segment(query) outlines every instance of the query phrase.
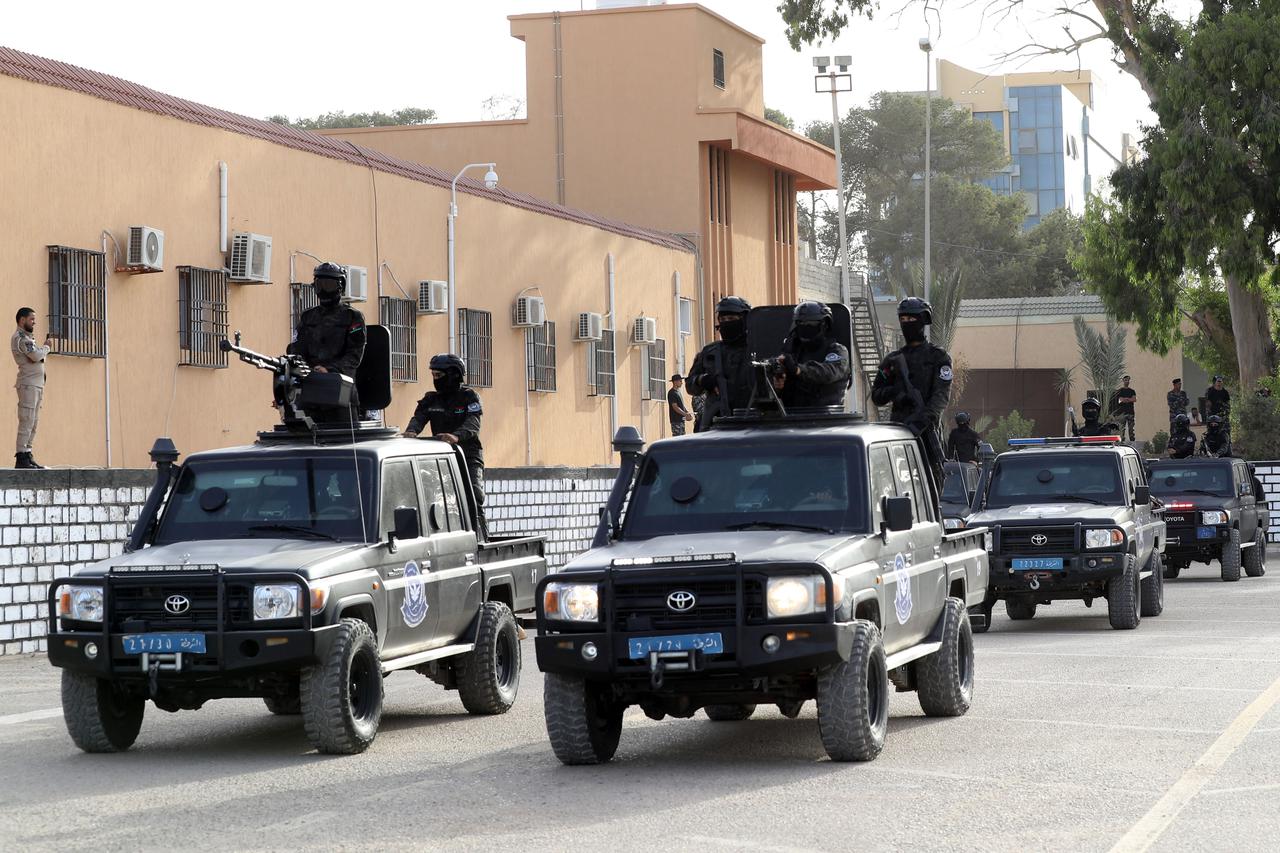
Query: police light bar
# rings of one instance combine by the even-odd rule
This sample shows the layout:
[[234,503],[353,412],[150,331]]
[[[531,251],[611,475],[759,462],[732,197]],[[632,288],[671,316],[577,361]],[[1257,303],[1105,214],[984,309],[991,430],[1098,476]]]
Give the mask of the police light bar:
[[647,557],[623,558],[614,559],[611,563],[612,566],[642,566],[710,562],[736,562],[736,554],[732,552],[723,553],[716,553]]
[[1008,439],[1009,447],[1040,446],[1068,446],[1084,444],[1117,443],[1121,441],[1121,437],[1117,435],[1107,436],[1055,437],[1021,438]]
[[1186,510],[1193,509],[1195,505],[1191,502],[1175,501],[1165,504],[1166,509],[1175,510]]

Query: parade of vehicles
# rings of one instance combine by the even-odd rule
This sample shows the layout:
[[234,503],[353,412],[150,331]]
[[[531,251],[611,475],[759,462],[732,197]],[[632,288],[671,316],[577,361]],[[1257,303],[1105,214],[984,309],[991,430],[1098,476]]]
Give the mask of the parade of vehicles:
[[[532,609],[535,585],[546,572],[542,537],[484,541],[478,535],[476,502],[461,451],[443,441],[397,438],[394,430],[371,423],[319,426],[298,406],[306,385],[283,360],[269,360],[286,420],[273,431],[259,433],[257,444],[192,454],[180,467],[171,441],[160,439],[153,450],[157,479],[123,554],[97,563],[49,587],[48,658],[62,671],[62,706],[73,742],[90,753],[126,750],[139,734],[147,700],[166,711],[197,709],[211,698],[260,697],[273,714],[300,714],[309,740],[322,753],[358,753],[375,739],[381,718],[385,675],[409,668],[458,693],[468,712],[504,714],[516,699],[520,676],[520,630],[512,613]],[[377,400],[377,387],[360,389],[362,400]]]
[[1269,512],[1265,493],[1249,462],[1236,458],[1200,458],[1150,460],[1146,464],[1152,495],[1164,503],[1167,532],[1165,551],[1165,578],[1174,579],[1193,562],[1219,561],[1222,581],[1238,581],[1242,571],[1251,578],[1264,575]]
[[1088,607],[1095,599],[1105,598],[1112,628],[1135,629],[1143,616],[1158,616],[1163,608],[1164,587],[1163,554],[1167,543],[1161,505],[1152,499],[1142,458],[1115,436],[1010,439],[1010,450],[995,458],[967,524],[990,529],[990,587],[980,610],[989,620],[995,603],[1003,599],[1008,616],[1015,621],[1033,619],[1038,607],[1059,600],[1083,600]]
[[544,675],[544,715],[553,753],[567,765],[609,761],[618,746],[625,709],[636,704],[652,719],[693,716],[700,708],[713,721],[746,720],[763,703],[794,719],[808,700],[816,700],[819,735],[829,757],[839,761],[874,759],[885,741],[890,683],[900,691],[915,691],[927,716],[956,716],[967,712],[973,691],[973,647],[968,607],[981,603],[988,583],[984,530],[944,532],[918,442],[905,427],[831,413],[765,417],[753,413],[718,419],[711,431],[653,443],[646,452],[634,428],[621,428],[615,441],[623,464],[591,549],[539,583],[537,658]]

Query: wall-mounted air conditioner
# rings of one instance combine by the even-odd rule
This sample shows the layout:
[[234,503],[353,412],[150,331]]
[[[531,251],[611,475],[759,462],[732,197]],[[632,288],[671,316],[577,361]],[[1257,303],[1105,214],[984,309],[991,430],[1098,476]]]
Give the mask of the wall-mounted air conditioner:
[[632,332],[632,344],[637,345],[646,345],[656,343],[657,337],[657,319],[648,317],[639,317],[634,320]]
[[246,232],[234,232],[232,239],[229,263],[229,280],[238,282],[270,283],[270,276],[272,245],[272,237]]
[[518,328],[526,328],[540,326],[546,323],[545,301],[540,297],[527,296],[521,296],[514,301],[512,312],[512,326]]
[[130,226],[126,262],[130,272],[157,272],[163,270],[164,244],[164,232],[147,226]]
[[448,283],[444,281],[428,280],[421,280],[419,284],[419,290],[417,308],[417,314],[442,314],[448,310]]
[[344,267],[347,274],[347,279],[345,300],[349,302],[363,302],[367,300],[368,294],[368,268],[360,266],[348,265]]
[[578,316],[575,338],[576,341],[600,341],[603,336],[603,317],[601,313],[587,312],[582,312]]

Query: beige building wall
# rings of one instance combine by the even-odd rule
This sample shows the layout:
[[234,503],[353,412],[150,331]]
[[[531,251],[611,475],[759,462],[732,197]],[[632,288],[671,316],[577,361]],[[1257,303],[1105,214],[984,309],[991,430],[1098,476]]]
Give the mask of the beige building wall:
[[[165,231],[164,272],[138,275],[108,274],[109,360],[51,355],[45,401],[35,447],[37,459],[49,465],[104,466],[106,460],[105,371],[110,371],[112,465],[144,466],[154,437],[169,434],[183,453],[251,441],[256,431],[274,424],[269,375],[232,359],[227,370],[179,366],[178,265],[223,268],[218,221],[219,161],[229,165],[229,229],[270,235],[274,240],[270,285],[230,284],[230,330],[242,330],[245,344],[265,353],[282,353],[290,338],[290,254],[298,251],[370,269],[370,300],[357,306],[376,323],[375,271],[384,260],[413,297],[418,279],[445,279],[447,188],[232,132],[148,112],[76,92],[0,74],[0,181],[8,201],[0,210],[0,287],[8,312],[27,304],[38,312],[37,336],[48,327],[48,244],[102,250],[104,229],[123,243],[130,225],[150,225]],[[587,395],[587,345],[572,341],[578,311],[607,311],[607,258],[616,260],[618,319],[653,316],[669,346],[668,366],[675,365],[674,277],[696,282],[695,255],[660,239],[648,240],[503,202],[483,193],[460,192],[457,234],[457,305],[493,313],[494,387],[479,389],[486,410],[483,437],[490,466],[610,464],[610,400]],[[511,300],[526,287],[544,296],[557,332],[557,391],[527,394],[527,430],[523,332],[510,328]],[[617,390],[621,424],[638,424],[650,438],[667,431],[664,401],[640,402],[640,348],[627,346],[624,331],[618,331]],[[431,388],[427,359],[447,347],[447,316],[417,318],[418,383],[396,383],[387,423],[405,426],[418,399]],[[15,397],[0,394],[0,421],[16,427]],[[309,280],[314,260],[298,255],[298,278]],[[388,274],[381,287],[385,295],[402,296]]]

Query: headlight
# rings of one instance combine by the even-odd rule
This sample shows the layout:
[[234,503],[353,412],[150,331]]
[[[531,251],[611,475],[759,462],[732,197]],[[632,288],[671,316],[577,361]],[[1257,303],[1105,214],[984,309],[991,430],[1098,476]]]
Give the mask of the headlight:
[[944,530],[959,530],[964,528],[964,521],[959,518],[944,518]]
[[599,591],[596,584],[550,583],[544,589],[543,611],[547,618],[579,622],[593,622],[599,620]]
[[1203,525],[1215,525],[1226,524],[1228,520],[1228,514],[1223,511],[1203,511],[1201,514]]
[[[822,575],[774,577],[767,581],[767,618],[782,618],[810,614],[825,610],[826,604],[826,586],[825,579]],[[836,575],[833,579],[833,596],[837,607],[843,599],[844,586],[842,577]]]
[[1112,529],[1090,529],[1085,531],[1085,547],[1091,549],[1104,548],[1122,545],[1124,541],[1124,533],[1118,529]]
[[63,588],[60,595],[59,604],[60,615],[70,620],[88,622],[103,622],[104,605],[103,588],[95,586],[69,586]]
[[254,586],[253,602],[254,620],[273,620],[294,618],[300,615],[299,599],[300,591],[296,584],[267,584]]

